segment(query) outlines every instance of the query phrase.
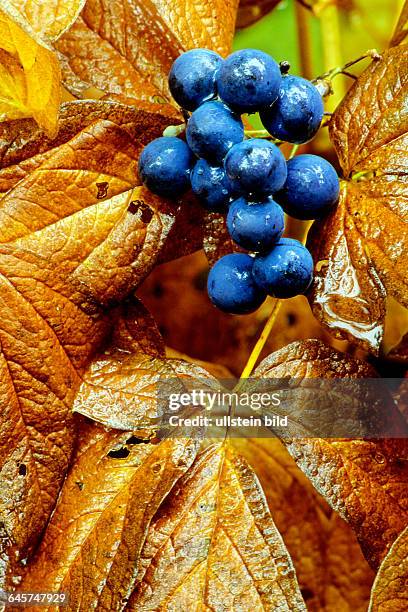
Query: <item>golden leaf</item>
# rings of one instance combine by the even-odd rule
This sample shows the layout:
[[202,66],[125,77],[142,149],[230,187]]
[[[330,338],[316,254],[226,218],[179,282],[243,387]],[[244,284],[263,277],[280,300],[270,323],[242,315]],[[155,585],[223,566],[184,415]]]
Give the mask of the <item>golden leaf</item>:
[[370,604],[368,612],[402,612],[408,608],[408,594],[407,590],[408,570],[408,528],[406,528],[395,541],[380,567],[373,586]]
[[[353,528],[369,562],[375,569],[387,552],[393,541],[405,527],[408,522],[408,446],[405,438],[354,439],[316,438],[283,439],[299,466],[329,503]],[[312,378],[369,378],[374,376],[374,372],[367,364],[337,352],[318,341],[309,340],[292,344],[266,358],[255,371],[254,376],[271,384],[273,380],[285,378],[304,379],[302,387],[309,381],[313,385]],[[402,418],[394,404],[389,403],[385,417],[398,422]],[[384,411],[385,398],[381,398],[381,406]],[[375,395],[370,400],[375,406]],[[376,419],[373,410],[370,418]]]
[[[38,550],[18,590],[27,591],[60,591],[69,593],[69,609],[86,612],[92,609],[115,611],[123,609],[123,599],[129,595],[136,577],[136,565],[150,521],[163,500],[179,477],[187,470],[194,458],[196,450],[195,442],[186,439],[168,440],[155,444],[129,433],[110,431],[94,424],[82,423],[77,450],[57,505]],[[44,606],[45,611],[56,608]]]
[[0,121],[22,117],[33,117],[42,128],[52,137],[57,131],[58,112],[60,101],[60,70],[57,57],[50,49],[30,36],[27,30],[32,31],[28,23],[23,30],[20,24],[15,22],[5,13],[3,5],[0,11],[0,47],[3,51],[0,55]]
[[131,611],[152,610],[178,610],[209,609],[216,611],[242,609],[256,612],[278,610],[292,612],[306,609],[299,591],[292,562],[271,516],[258,480],[243,458],[236,455],[228,444],[215,444],[204,451],[176,486],[159,510],[150,527],[140,558],[138,584],[125,610]]
[[65,57],[63,68],[66,87],[77,96],[83,96],[90,84],[112,96],[121,95],[130,100],[143,100],[151,102],[159,102],[170,98],[167,81],[172,62],[182,51],[197,47],[207,47],[226,55],[230,50],[235,24],[237,0],[209,0],[203,3],[192,0],[171,1],[163,0],[88,0],[81,15],[74,25],[57,43],[57,47]]
[[408,46],[402,45],[386,52],[381,60],[373,62],[356,82],[333,116],[330,128],[331,136],[345,177],[338,206],[328,217],[314,224],[307,240],[316,262],[315,281],[311,297],[315,314],[333,332],[360,344],[367,349],[378,352],[384,331],[385,299],[387,292],[403,305],[408,306],[406,244],[408,239],[406,201],[408,194],[407,166],[408,124],[406,101]]

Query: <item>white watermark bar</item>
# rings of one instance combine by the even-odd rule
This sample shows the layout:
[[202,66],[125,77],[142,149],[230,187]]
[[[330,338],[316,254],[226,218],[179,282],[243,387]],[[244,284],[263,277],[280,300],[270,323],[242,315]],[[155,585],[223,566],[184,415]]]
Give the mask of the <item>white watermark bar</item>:
[[407,391],[408,381],[404,379],[329,379],[325,378],[249,379],[238,387],[236,380],[194,379],[161,379],[157,386],[157,417],[146,423],[146,427],[154,427],[160,437],[175,436],[191,436],[217,438],[227,435],[234,437],[265,437],[298,438],[310,437],[331,438],[408,438],[407,422],[395,398]]

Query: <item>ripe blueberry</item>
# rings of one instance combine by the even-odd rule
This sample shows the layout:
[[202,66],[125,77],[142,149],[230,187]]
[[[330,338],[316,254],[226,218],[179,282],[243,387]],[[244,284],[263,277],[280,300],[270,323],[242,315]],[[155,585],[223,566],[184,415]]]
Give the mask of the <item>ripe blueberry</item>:
[[293,143],[303,143],[313,138],[320,126],[324,111],[322,98],[316,87],[309,81],[303,78],[289,75],[282,78],[278,98],[272,107],[263,110],[260,116],[264,126],[275,138]]
[[210,165],[205,159],[199,159],[195,165],[191,173],[191,183],[193,191],[197,196],[205,207],[210,210],[221,210],[229,203],[230,199],[231,185],[223,167]]
[[313,278],[313,260],[309,250],[296,240],[282,237],[269,254],[261,255],[257,255],[253,267],[253,276],[256,283],[261,289],[270,295],[277,298],[289,298],[305,292],[309,287]]
[[227,217],[227,226],[231,237],[237,244],[246,249],[253,251],[264,251],[269,249],[281,238],[284,228],[284,214],[282,209],[271,197],[267,197],[264,201],[258,202],[248,202],[243,196],[233,202],[230,206]]
[[207,284],[208,294],[213,304],[222,310],[234,314],[246,314],[252,312],[258,308],[266,298],[265,292],[256,285],[252,276],[252,268],[254,259],[246,254],[237,253],[226,255],[217,261],[210,271]]
[[221,99],[237,112],[242,113],[251,113],[259,111],[261,108],[270,106],[277,98],[282,77],[278,65],[272,57],[261,51],[253,49],[244,49],[231,54],[220,67],[217,77],[218,92]]
[[181,195],[189,189],[190,185],[190,170],[194,162],[194,157],[185,142],[175,137],[162,137],[154,140],[147,145],[143,150],[140,156],[139,163],[139,173],[143,183],[150,191],[159,195],[167,197],[176,197]]
[[212,99],[216,97],[216,78],[217,72],[224,60],[216,53],[206,49],[194,49],[184,53],[177,58],[173,64],[169,74],[169,85],[171,93],[176,102],[182,107],[190,111],[194,110],[204,102]]
[[244,137],[244,129],[241,119],[231,111],[232,110],[222,103],[217,101],[210,101],[203,104],[196,110],[192,114],[188,122],[186,133],[187,141],[192,151],[199,157],[204,158],[213,163],[220,164],[231,147],[235,144],[242,141]]
[[252,193],[269,195],[281,189],[285,182],[287,174],[286,161],[278,147],[274,144],[262,139],[251,139],[242,142],[232,147],[225,159],[225,168],[234,190],[238,194],[243,194],[247,195]]
[[339,180],[335,169],[329,162],[319,156],[309,154],[297,155],[287,162],[287,178],[282,190],[275,195],[276,200],[281,204],[286,213],[295,218],[306,220],[319,218],[328,212],[337,201],[339,196]]

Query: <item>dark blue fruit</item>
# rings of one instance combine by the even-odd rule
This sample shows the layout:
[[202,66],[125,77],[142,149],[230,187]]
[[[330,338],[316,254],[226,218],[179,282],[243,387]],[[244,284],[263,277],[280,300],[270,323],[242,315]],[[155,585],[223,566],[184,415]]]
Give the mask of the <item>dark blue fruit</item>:
[[275,198],[282,206],[286,213],[295,218],[305,220],[316,219],[326,214],[337,202],[339,195],[339,180],[335,169],[329,162],[319,156],[304,154],[295,157],[287,162],[287,178],[283,189],[276,194]]
[[230,199],[231,185],[223,167],[210,165],[205,159],[199,159],[195,165],[191,173],[191,183],[193,191],[197,196],[205,207],[210,210],[221,210],[229,203]]
[[243,196],[233,202],[230,206],[227,217],[227,226],[231,237],[237,244],[246,249],[253,251],[263,251],[268,250],[281,238],[284,228],[284,214],[282,209],[271,197],[267,197],[264,201],[256,203],[247,201]]
[[309,287],[313,278],[313,260],[309,251],[297,240],[282,237],[269,254],[256,256],[253,268],[253,276],[256,283],[261,289],[270,295],[277,298],[289,298],[305,292]]
[[192,114],[188,122],[186,133],[187,141],[191,149],[196,155],[216,164],[220,164],[231,147],[235,144],[242,141],[244,137],[244,128],[241,119],[230,110],[227,106],[220,102],[216,101],[210,101],[203,104],[196,110]]
[[265,109],[261,112],[261,119],[264,126],[272,136],[281,140],[299,144],[306,142],[314,137],[320,126],[324,111],[322,98],[316,87],[309,81],[303,78],[289,75],[282,78],[278,98],[271,108]]
[[238,194],[243,194],[247,195],[253,193],[270,195],[281,189],[285,182],[287,174],[286,161],[278,147],[274,144],[262,139],[251,139],[240,143],[231,148],[224,162],[226,171],[234,190]]
[[277,98],[282,77],[279,67],[273,58],[261,51],[253,49],[243,49],[232,54],[226,59],[218,71],[217,80],[218,93],[222,100],[237,112],[242,113],[253,113],[271,105]]
[[254,259],[246,254],[237,253],[226,255],[217,261],[210,271],[207,284],[208,294],[213,304],[223,311],[233,314],[246,314],[254,311],[262,304],[265,299],[266,295],[255,283],[252,275],[252,268]]
[[167,197],[178,197],[190,188],[190,171],[194,162],[194,157],[185,142],[175,137],[162,137],[154,140],[147,145],[143,150],[140,156],[139,163],[139,173],[143,183],[150,191],[156,194]]
[[204,102],[215,98],[217,94],[216,89],[216,78],[217,72],[224,60],[215,52],[205,49],[194,49],[184,53],[177,58],[173,64],[169,74],[169,85],[171,93],[176,102],[182,107],[190,111],[194,110]]

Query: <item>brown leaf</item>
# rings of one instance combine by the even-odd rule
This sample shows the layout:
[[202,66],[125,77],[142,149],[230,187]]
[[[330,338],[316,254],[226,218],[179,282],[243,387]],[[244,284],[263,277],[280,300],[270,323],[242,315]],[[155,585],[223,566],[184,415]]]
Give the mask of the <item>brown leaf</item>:
[[309,480],[298,467],[281,442],[276,439],[236,439],[231,440],[233,446],[250,464],[259,478],[277,527],[293,560],[302,594],[310,612],[336,612],[343,610],[366,611],[374,575],[363,556],[356,538],[350,526],[336,514],[316,491]]
[[150,527],[141,556],[138,584],[126,610],[176,610],[209,609],[219,612],[227,610],[305,610],[304,604],[299,591],[292,563],[267,507],[259,482],[243,458],[237,456],[227,444],[216,444],[205,450],[178,484],[159,510]]
[[52,139],[48,138],[32,119],[24,119],[0,123],[0,191],[4,192],[14,187],[16,183],[42,164],[53,153],[53,149],[68,142],[73,137],[96,121],[103,119],[111,121],[122,128],[140,146],[139,151],[146,144],[159,135],[171,123],[176,120],[177,114],[176,110],[171,105],[161,105],[139,104],[136,113],[135,108],[114,102],[91,101],[87,100],[62,103],[60,110],[59,129],[56,137]]
[[206,214],[205,219],[203,246],[206,255],[210,266],[211,266],[220,258],[232,252],[242,252],[242,249],[236,245],[230,237],[226,224],[226,220],[225,215],[218,213],[210,212]]
[[75,95],[79,95],[89,84],[109,94],[119,94],[134,99],[155,102],[165,99],[170,99],[167,82],[167,78],[172,62],[183,51],[191,48],[207,47],[226,55],[230,49],[235,25],[237,0],[211,0],[201,4],[193,0],[108,0],[88,0],[84,10],[75,24],[58,42],[57,47],[65,58],[66,85]]
[[[385,299],[387,293],[406,306],[408,291],[406,251],[405,246],[408,240],[406,201],[408,194],[407,166],[408,120],[405,105],[405,93],[407,82],[406,64],[408,60],[408,47],[404,45],[386,52],[382,60],[373,62],[356,82],[334,115],[330,127],[331,136],[347,181],[343,183],[339,206],[326,218],[314,224],[307,240],[315,258],[315,281],[311,297],[317,317],[339,337],[346,337],[377,353],[384,333]],[[359,174],[360,180],[352,179]]]
[[[110,322],[102,304],[118,299],[129,293],[154,264],[175,214],[171,206],[137,188],[137,158],[144,141],[131,138],[129,131],[131,122],[128,109],[125,114],[127,127],[122,127],[112,119],[97,121],[52,150],[40,166],[24,176],[0,201],[0,296],[2,307],[0,326],[0,402],[4,409],[0,418],[0,516],[9,542],[25,554],[35,543],[53,507],[70,458],[73,440],[73,426],[70,414],[82,371],[109,331]],[[133,130],[140,133],[140,114],[134,109]],[[157,116],[152,115],[151,137]],[[149,118],[143,113],[143,122]]]
[[393,544],[389,552],[382,563],[374,583],[368,612],[401,612],[407,609],[408,605],[408,594],[407,590],[408,570],[408,527],[400,535]]
[[[157,427],[160,419],[163,415],[163,407],[158,399],[158,390],[161,381],[185,378],[194,378],[200,382],[204,381],[218,389],[217,381],[212,378],[209,373],[200,366],[177,359],[165,358],[162,340],[150,316],[139,302],[130,301],[121,308],[117,319],[113,341],[103,353],[92,361],[84,375],[82,383],[72,409],[108,427],[126,430]],[[183,387],[177,387],[179,392],[183,391]]]
[[281,0],[240,0],[237,18],[237,28],[245,28],[255,23],[275,8],[279,4]]
[[[155,444],[139,439],[127,432],[113,432],[96,425],[83,423],[77,451],[54,513],[38,550],[19,589],[25,591],[60,591],[69,593],[69,609],[87,612],[92,609],[115,611],[123,609],[123,600],[130,594],[136,575],[136,564],[152,517],[172,487],[193,461],[196,450],[195,442],[186,439],[168,440]],[[49,605],[45,610],[56,609]]]
[[[354,529],[368,561],[375,569],[387,552],[391,544],[408,522],[408,445],[405,438],[368,440],[358,439],[349,440],[314,438],[283,440],[298,464],[329,503]],[[254,375],[262,379],[278,379],[289,377],[306,380],[316,378],[346,378],[373,377],[373,371],[368,365],[341,354],[317,341],[296,342],[268,357],[257,369]],[[393,419],[398,420],[396,407],[391,404],[389,409]]]

